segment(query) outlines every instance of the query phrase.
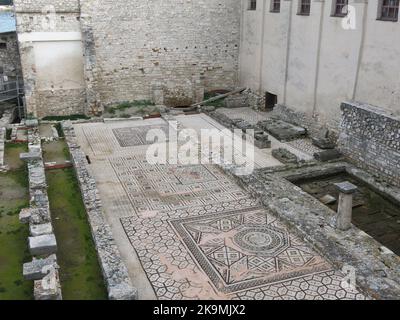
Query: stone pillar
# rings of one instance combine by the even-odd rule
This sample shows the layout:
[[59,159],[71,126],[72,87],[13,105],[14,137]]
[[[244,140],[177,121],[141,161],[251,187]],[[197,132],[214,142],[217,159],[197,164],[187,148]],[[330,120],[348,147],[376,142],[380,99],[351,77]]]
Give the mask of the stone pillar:
[[336,220],[336,228],[340,230],[345,231],[350,229],[352,224],[352,220],[353,198],[353,194],[357,191],[357,187],[349,182],[344,182],[335,184],[336,188],[340,191],[338,210]]

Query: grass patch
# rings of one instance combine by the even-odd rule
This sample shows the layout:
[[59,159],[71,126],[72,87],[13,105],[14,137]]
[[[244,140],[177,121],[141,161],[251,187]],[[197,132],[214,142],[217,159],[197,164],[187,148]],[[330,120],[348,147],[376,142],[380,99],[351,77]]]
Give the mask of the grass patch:
[[[19,169],[0,174],[0,300],[33,300],[33,281],[24,281],[22,273],[22,267],[23,263],[31,261],[31,257],[28,250],[27,241],[29,234],[28,226],[20,224],[18,215],[21,209],[29,206],[28,177],[26,166]],[[6,156],[14,148],[6,147]]]
[[64,121],[68,120],[72,121],[81,120],[88,120],[91,118],[87,116],[80,114],[73,114],[75,115],[61,116],[48,116],[43,118],[42,120],[45,121]]
[[[209,102],[203,105],[208,106],[212,106],[216,108],[221,108],[225,107],[225,101],[224,103],[225,98],[210,102]],[[207,100],[215,97],[221,94],[215,93],[205,93],[204,98],[204,100]]]
[[86,214],[77,180],[73,168],[53,170],[47,172],[47,179],[49,187],[48,192],[53,223],[58,244],[58,251],[57,255],[60,268],[60,277],[62,288],[63,298],[66,300],[100,300],[107,299],[107,294],[93,241],[92,242],[91,234]]
[[20,153],[24,153],[28,152],[28,148],[26,143],[6,143],[5,146],[5,163],[9,166],[11,170],[16,170],[21,169],[26,167],[25,163],[21,160],[20,159]]
[[[156,105],[152,102],[148,100],[135,100],[137,101],[127,102],[123,102],[119,104],[112,106],[108,107],[106,110],[109,114],[114,115],[119,112],[123,112],[129,109],[134,109],[135,113],[144,114],[148,112],[149,107],[155,106]],[[125,113],[120,116],[122,117],[127,114]]]
[[11,140],[12,133],[12,129],[6,129],[6,140]]

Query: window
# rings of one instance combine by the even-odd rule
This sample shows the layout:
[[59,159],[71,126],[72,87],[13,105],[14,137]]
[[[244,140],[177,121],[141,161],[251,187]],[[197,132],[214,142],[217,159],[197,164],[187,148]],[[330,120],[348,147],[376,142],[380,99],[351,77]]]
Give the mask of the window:
[[310,15],[311,1],[312,0],[299,0],[299,7],[298,14],[301,15]]
[[279,13],[280,11],[280,0],[271,0],[271,7],[270,11],[275,13]]
[[0,50],[6,50],[7,48],[7,44],[4,42],[0,42]]
[[347,9],[348,4],[348,0],[334,0],[334,4],[332,17],[333,16],[338,17],[345,17],[348,13],[348,7]]
[[256,10],[257,6],[257,0],[249,0],[249,3],[248,10],[252,10],[252,11]]
[[381,0],[380,5],[380,20],[391,21],[398,21],[399,5],[399,0]]

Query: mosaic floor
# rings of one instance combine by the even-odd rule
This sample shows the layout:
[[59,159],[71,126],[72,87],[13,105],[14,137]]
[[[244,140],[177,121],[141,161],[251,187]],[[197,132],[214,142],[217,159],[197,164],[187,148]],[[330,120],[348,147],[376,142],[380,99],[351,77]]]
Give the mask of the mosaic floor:
[[245,107],[243,108],[235,108],[231,109],[227,108],[221,108],[217,110],[217,112],[229,117],[229,118],[234,119],[242,119],[255,126],[258,122],[266,120],[268,118],[268,114],[264,112],[257,111],[250,108]]
[[[106,215],[122,254],[140,292],[149,291],[158,299],[364,299],[363,295],[353,289],[342,288],[343,274],[333,270],[329,263],[316,253],[301,239],[287,229],[284,224],[263,208],[215,165],[151,165],[145,160],[146,146],[143,139],[145,131],[152,126],[163,126],[163,120],[152,120],[104,124],[84,124],[75,126],[79,143],[91,159],[92,163],[89,167],[97,182]],[[202,124],[200,115],[197,125]]]

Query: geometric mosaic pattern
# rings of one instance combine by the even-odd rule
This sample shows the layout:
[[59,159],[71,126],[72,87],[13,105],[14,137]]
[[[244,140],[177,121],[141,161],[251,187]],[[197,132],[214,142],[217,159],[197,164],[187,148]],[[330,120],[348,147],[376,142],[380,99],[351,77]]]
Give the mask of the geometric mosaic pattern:
[[[331,271],[329,264],[316,254],[301,240],[291,234],[272,216],[264,209],[259,207],[255,200],[249,198],[237,201],[162,212],[152,218],[143,218],[136,216],[122,218],[121,222],[127,235],[138,255],[158,298],[162,300],[197,299],[289,299],[297,297],[303,299],[333,299],[356,297],[360,299],[366,298],[356,290],[342,288],[341,283],[343,276],[337,271]],[[273,236],[267,230],[281,231],[282,235],[279,241],[272,241]],[[263,247],[269,247],[269,252],[262,251]]]
[[136,213],[140,215],[154,215],[161,211],[178,209],[183,207],[215,203],[222,201],[232,201],[247,197],[243,190],[231,182],[217,166],[213,165],[187,165],[189,166],[175,165],[149,164],[145,159],[135,156],[119,157],[110,159],[110,163],[122,185]]
[[[134,249],[156,295],[160,300],[207,299],[366,299],[357,290],[341,287],[343,276],[339,271],[332,271],[330,265],[277,219],[241,188],[216,165],[197,165],[179,166],[171,164],[155,165],[147,163],[142,145],[148,145],[145,138],[149,129],[168,128],[163,124],[125,128],[117,128],[113,125],[82,126],[82,135],[94,155],[92,168],[100,187],[101,196],[107,197],[105,208],[109,217],[113,216],[112,210],[118,210],[118,216],[128,239]],[[115,191],[101,188],[111,188],[118,185]],[[250,118],[260,116],[251,112]],[[111,166],[111,171],[100,171]]]
[[216,288],[226,293],[230,293],[300,276],[330,270],[330,265],[321,257],[317,255],[305,245],[303,241],[289,234],[285,227],[279,223],[262,208],[256,208],[249,210],[235,210],[231,212],[217,215],[204,216],[172,220],[171,224],[182,239],[194,258],[198,261],[201,267],[207,274]]
[[[130,147],[144,145],[150,145],[155,141],[147,141],[147,135],[150,130],[160,130],[164,133],[166,138],[169,129],[169,125],[150,125],[152,126],[133,127],[129,127],[113,129],[113,132],[119,143],[121,147]],[[161,142],[167,142],[165,141],[158,141]]]

